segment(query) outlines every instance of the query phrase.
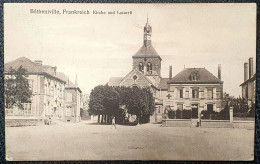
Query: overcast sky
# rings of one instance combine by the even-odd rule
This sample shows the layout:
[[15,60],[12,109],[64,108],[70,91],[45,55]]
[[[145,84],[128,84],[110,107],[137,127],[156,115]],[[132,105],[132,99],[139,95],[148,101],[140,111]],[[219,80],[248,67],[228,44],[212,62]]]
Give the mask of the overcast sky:
[[[224,91],[236,96],[241,95],[241,87],[238,86],[243,82],[243,64],[248,61],[248,57],[253,57],[255,65],[256,47],[256,4],[130,4],[37,4],[5,4],[4,9],[4,41],[5,63],[23,56],[33,60],[43,60],[43,64],[57,66],[59,72],[63,72],[68,75],[73,81],[77,74],[79,86],[85,93],[89,93],[97,85],[107,83],[110,77],[123,77],[132,70],[132,57],[143,44],[143,27],[146,22],[147,12],[149,16],[149,21],[153,29],[152,38],[152,44],[162,59],[162,77],[168,77],[169,73],[169,65],[173,65],[173,76],[180,72],[184,67],[204,67],[216,76],[218,64],[222,64],[222,79],[224,82]],[[132,11],[132,14],[126,15],[121,15],[117,14],[113,15],[98,15],[92,14],[92,10],[103,11]],[[61,14],[30,14],[30,9],[42,9],[40,10],[52,9],[59,10]],[[62,14],[63,10],[89,10],[90,14],[83,15],[71,14],[73,15]]]

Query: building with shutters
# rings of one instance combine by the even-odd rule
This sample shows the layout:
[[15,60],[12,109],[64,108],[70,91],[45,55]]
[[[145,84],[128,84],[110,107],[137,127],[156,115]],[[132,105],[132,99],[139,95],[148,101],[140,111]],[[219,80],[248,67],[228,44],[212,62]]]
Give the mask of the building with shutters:
[[[21,66],[27,70],[28,79],[30,87],[32,94],[31,101],[23,104],[25,109],[23,110],[16,108],[10,109],[6,109],[6,116],[28,117],[41,119],[44,118],[50,118],[62,120],[66,121],[71,119],[71,122],[78,122],[80,119],[80,103],[81,90],[69,80],[63,73],[57,72],[57,67],[53,67],[48,65],[43,65],[42,61],[38,60],[34,61],[34,62],[29,59],[24,57],[21,57],[13,61],[9,62],[4,65],[4,73],[6,77],[9,76],[9,72],[10,68],[17,69]],[[70,99],[66,97],[69,95]],[[66,108],[69,107],[70,111]]]
[[151,122],[161,122],[163,115],[163,113],[170,109],[171,110],[190,110],[198,116],[202,110],[212,110],[219,111],[224,108],[221,107],[223,92],[223,81],[221,81],[221,65],[218,66],[218,77],[216,77],[204,68],[187,68],[182,71],[172,78],[172,68],[170,65],[169,78],[165,78],[161,77],[161,63],[162,59],[156,51],[152,44],[151,35],[152,37],[152,27],[147,20],[147,21],[144,27],[143,44],[141,48],[132,56],[132,70],[124,77],[111,77],[108,82],[108,85],[113,86],[145,87],[147,86],[151,87],[152,92],[155,98],[156,109],[154,115],[150,119]]
[[186,68],[179,73],[168,81],[168,88],[166,97],[163,97],[163,105],[169,109],[176,111],[177,110],[191,110],[191,118],[198,118],[199,115],[203,110],[220,112],[223,108],[222,100],[223,98],[223,81],[221,81],[221,67],[219,64],[218,69],[218,78],[216,77],[204,68]]

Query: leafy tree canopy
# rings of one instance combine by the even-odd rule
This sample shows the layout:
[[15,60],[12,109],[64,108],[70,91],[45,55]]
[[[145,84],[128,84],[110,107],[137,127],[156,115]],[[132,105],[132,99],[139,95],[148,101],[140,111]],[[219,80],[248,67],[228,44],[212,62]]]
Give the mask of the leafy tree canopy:
[[24,109],[23,104],[23,103],[27,103],[31,101],[30,99],[32,94],[32,92],[30,88],[28,80],[27,70],[21,66],[16,70],[11,67],[7,75],[5,75],[5,89],[4,87],[5,95],[5,107],[7,108],[11,108],[15,106],[16,106],[21,109]]

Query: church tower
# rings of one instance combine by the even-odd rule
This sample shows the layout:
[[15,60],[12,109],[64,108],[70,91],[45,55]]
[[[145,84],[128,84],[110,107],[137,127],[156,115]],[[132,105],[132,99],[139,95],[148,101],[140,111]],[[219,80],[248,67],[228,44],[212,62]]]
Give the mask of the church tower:
[[144,28],[144,44],[146,47],[151,45],[151,40],[152,28],[149,24],[148,22],[148,18],[147,17],[147,22]]
[[132,55],[133,61],[133,68],[138,70],[148,77],[148,76],[155,79],[161,76],[161,58],[155,50],[152,45],[151,37],[152,33],[152,26],[149,24],[148,17],[147,20],[145,27],[144,25],[144,30],[143,45],[137,52],[133,57]]

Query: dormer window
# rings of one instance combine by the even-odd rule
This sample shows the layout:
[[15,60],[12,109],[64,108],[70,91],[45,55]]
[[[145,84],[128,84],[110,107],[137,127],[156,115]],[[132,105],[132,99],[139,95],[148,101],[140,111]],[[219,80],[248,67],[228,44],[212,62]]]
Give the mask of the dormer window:
[[199,79],[199,75],[197,71],[195,71],[191,73],[190,78],[191,81],[198,81]]

